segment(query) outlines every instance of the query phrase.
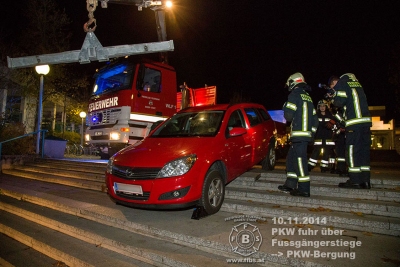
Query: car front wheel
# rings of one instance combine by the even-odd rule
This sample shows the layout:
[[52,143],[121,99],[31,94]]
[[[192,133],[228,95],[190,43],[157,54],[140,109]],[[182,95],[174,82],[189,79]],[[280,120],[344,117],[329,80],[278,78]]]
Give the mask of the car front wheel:
[[276,162],[276,153],[275,148],[273,144],[270,144],[268,148],[268,150],[267,154],[265,158],[262,162],[262,169],[267,171],[274,170]]
[[211,168],[208,172],[204,181],[202,195],[200,200],[200,204],[209,215],[216,213],[220,210],[224,199],[225,190],[225,186],[223,178],[219,171]]

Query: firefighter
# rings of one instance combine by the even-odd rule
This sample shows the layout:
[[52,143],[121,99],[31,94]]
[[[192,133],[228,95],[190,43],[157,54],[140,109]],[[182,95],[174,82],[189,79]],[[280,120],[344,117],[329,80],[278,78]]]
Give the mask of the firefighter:
[[[346,162],[345,153],[346,149],[345,140],[346,137],[345,132],[345,109],[336,107],[332,103],[331,107],[336,123],[334,127],[334,131],[335,153],[336,157],[335,162],[336,168],[330,172],[334,174],[339,174],[339,176],[348,176],[347,166]],[[333,89],[339,79],[339,77],[335,76],[331,76],[328,81],[328,86]]]
[[335,124],[334,118],[329,109],[328,102],[325,100],[319,100],[317,107],[317,114],[319,122],[317,130],[314,139],[314,145],[313,150],[310,157],[308,161],[308,170],[311,171],[318,163],[319,156],[322,154],[322,158],[320,162],[320,169],[323,173],[327,172],[331,170],[334,151],[335,144],[333,140],[333,132],[332,130]]
[[362,189],[370,189],[370,158],[371,132],[370,128],[372,124],[366,96],[363,88],[353,73],[347,73],[342,75],[333,89],[329,92],[329,96],[333,98],[332,100],[335,106],[346,108],[345,130],[346,136],[346,161],[348,165],[349,179],[344,183],[339,183],[339,187],[345,188]]
[[284,116],[287,122],[291,122],[290,145],[286,161],[286,174],[287,178],[284,184],[277,187],[278,189],[285,192],[290,192],[291,195],[295,196],[310,197],[310,179],[307,164],[307,146],[312,140],[318,126],[318,118],[311,98],[308,92],[312,90],[306,83],[302,73],[294,73],[287,80],[286,85],[290,93],[288,97],[288,101],[283,105]]

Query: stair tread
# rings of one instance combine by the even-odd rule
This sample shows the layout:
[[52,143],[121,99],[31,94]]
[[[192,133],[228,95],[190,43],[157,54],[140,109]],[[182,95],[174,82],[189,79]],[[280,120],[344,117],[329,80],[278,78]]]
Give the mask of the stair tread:
[[370,205],[383,205],[387,206],[400,207],[400,203],[391,201],[385,201],[373,200],[357,198],[352,199],[350,198],[346,199],[335,197],[317,195],[313,195],[311,190],[311,198],[298,197],[294,197],[287,193],[279,191],[275,191],[264,189],[246,188],[228,187],[225,189],[229,192],[240,192],[248,194],[252,194],[252,193],[264,196],[271,196],[274,198],[278,197],[286,199],[292,200],[292,202],[301,202],[306,203],[315,204],[315,199],[317,199],[325,202],[332,201],[343,203],[354,203]]
[[3,170],[3,175],[8,175],[16,177],[19,177],[23,179],[36,180],[46,183],[53,184],[59,184],[76,187],[81,188],[89,189],[99,191],[105,191],[105,185],[104,181],[93,181],[85,179],[81,179],[73,178],[73,179],[66,177],[59,177],[49,174],[40,174],[29,172],[21,171],[7,170]]
[[[202,262],[212,265],[215,260],[223,260],[224,258],[216,255],[212,256],[204,252],[172,242],[165,241],[161,242],[157,237],[132,232],[82,218],[78,218],[74,215],[36,205],[32,203],[19,201],[10,197],[0,196],[1,201],[12,207],[12,212],[21,216],[29,218],[35,224],[39,222],[52,227],[62,233],[71,233],[72,236],[76,235],[84,241],[91,243],[91,247],[95,250],[99,248],[111,246],[118,251],[124,252],[128,254],[135,254],[139,259],[143,257],[151,262],[162,263],[172,262],[176,261],[175,265],[183,265],[188,264],[193,265],[197,265]],[[48,240],[48,237],[41,235],[40,239],[47,244],[54,240]],[[76,241],[68,237],[66,242]],[[109,254],[108,250],[102,249],[103,253]],[[95,266],[99,264],[97,259]],[[108,254],[106,258],[111,258]],[[14,215],[10,217],[18,217]],[[112,251],[111,254],[116,254]],[[127,257],[128,260],[132,258]],[[84,257],[88,260],[87,256]],[[79,247],[79,250],[83,248]]]
[[[335,184],[322,184],[312,183],[311,185],[310,192],[312,197],[326,196],[338,198],[344,200],[351,198],[356,199],[361,199],[373,201],[399,202],[400,198],[400,187],[384,186],[372,186],[372,188],[368,190],[354,189],[340,188]],[[258,179],[254,179],[247,177],[239,177],[230,183],[226,188],[235,188],[258,189],[262,188],[268,192],[276,192],[283,193],[277,188],[284,183],[282,180],[272,180],[260,178]]]
[[[134,209],[123,207],[114,203],[103,193],[87,190],[77,188],[69,189],[62,185],[52,185],[52,188],[44,187],[41,182],[33,181],[26,187],[22,188],[18,185],[24,181],[14,181],[23,179],[12,179],[15,177],[8,177],[3,181],[2,190],[2,194],[8,195],[9,194],[17,198],[23,198],[25,201],[37,203],[45,203],[47,207],[81,215],[85,217],[89,217],[97,221],[105,220],[113,224],[118,224],[134,232],[138,231],[151,236],[155,235],[166,240],[172,240],[181,244],[185,244],[193,248],[227,257],[235,257],[231,250],[229,243],[229,235],[232,227],[222,223],[226,217],[232,216],[233,214],[221,212],[212,216],[206,217],[201,220],[191,220],[193,209],[170,211],[161,211]],[[205,233],[203,227],[205,223],[210,226]]]
[[[141,231],[149,235],[154,235],[199,249],[207,252],[224,256],[229,255],[233,258],[237,258],[241,255],[233,253],[229,242],[232,229],[241,222],[233,219],[246,214],[253,214],[255,218],[277,216],[299,216],[300,212],[292,213],[293,207],[275,208],[279,213],[265,212],[262,208],[266,206],[270,206],[269,212],[275,209],[270,205],[253,203],[245,209],[240,209],[239,205],[249,204],[249,201],[233,202],[227,198],[222,210],[216,214],[197,220],[190,220],[192,210],[156,211],[126,208],[115,204],[107,197],[105,193],[55,184],[4,175],[1,179],[0,187],[2,194],[12,194],[14,198],[19,198],[29,202],[42,203],[55,209],[76,214],[81,217],[90,218],[99,222],[103,220],[113,224],[117,223],[136,231]],[[396,248],[393,242],[399,242],[397,237],[363,233],[373,227],[398,227],[397,232],[393,231],[384,234],[399,235],[400,230],[396,221],[381,216],[381,220],[374,221],[370,220],[356,229],[346,229],[346,236],[340,237],[346,239],[350,238],[359,240],[366,244],[357,251],[357,263],[361,265],[375,265],[382,264],[379,257],[383,254],[391,256]],[[257,255],[265,259],[269,266],[275,263],[296,266],[316,266],[323,265],[348,266],[348,259],[331,261],[327,259],[298,259],[276,256],[278,247],[271,247],[271,239],[284,239],[288,237],[271,235],[271,229],[279,226],[271,224],[271,218],[266,221],[256,221],[264,240],[260,251]],[[356,214],[345,214],[342,225],[337,222],[337,227],[345,228],[348,221],[361,222]],[[369,253],[362,253],[364,247],[368,247]],[[323,226],[314,225],[313,229],[319,229]],[[376,218],[367,215],[362,218]],[[308,212],[304,216],[310,216]],[[289,237],[292,241],[295,237]],[[291,248],[283,248],[284,251]],[[331,215],[337,212],[330,212]]]
[[[56,230],[32,222],[10,213],[1,210],[0,215],[7,223],[7,225],[0,223],[1,230],[11,235],[21,242],[27,242],[35,249],[43,249],[45,253],[48,253],[50,257],[60,260],[68,265],[83,266],[119,266],[123,267],[134,266],[154,266],[151,264],[142,262],[107,249],[103,248],[101,244],[89,244],[84,241],[80,240]],[[7,228],[8,225],[12,225],[12,230]]]

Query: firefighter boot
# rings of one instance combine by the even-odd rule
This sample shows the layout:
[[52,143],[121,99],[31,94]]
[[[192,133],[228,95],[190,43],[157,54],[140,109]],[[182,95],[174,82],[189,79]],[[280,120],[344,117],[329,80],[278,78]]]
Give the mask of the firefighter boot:
[[295,196],[306,197],[310,197],[310,182],[299,182],[298,184],[298,188],[291,191],[290,190],[290,195]]

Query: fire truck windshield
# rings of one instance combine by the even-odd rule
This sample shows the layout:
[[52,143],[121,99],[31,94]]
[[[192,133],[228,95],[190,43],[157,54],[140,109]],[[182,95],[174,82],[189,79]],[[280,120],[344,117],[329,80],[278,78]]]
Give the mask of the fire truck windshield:
[[132,87],[133,75],[133,69],[132,65],[125,63],[121,63],[116,65],[108,66],[105,68],[100,70],[95,76],[95,83],[93,89],[92,96],[96,96],[101,95],[107,93],[125,89],[129,89]]

